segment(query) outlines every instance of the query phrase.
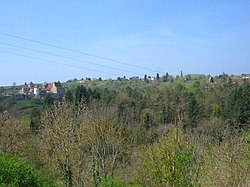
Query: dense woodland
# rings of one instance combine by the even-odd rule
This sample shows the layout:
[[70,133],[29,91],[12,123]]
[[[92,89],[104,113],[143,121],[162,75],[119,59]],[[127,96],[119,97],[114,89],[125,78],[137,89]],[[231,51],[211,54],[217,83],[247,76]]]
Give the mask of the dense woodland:
[[209,84],[207,77],[197,77],[195,81],[189,77],[184,79],[182,75],[176,78],[166,75],[151,83],[145,75],[144,80],[129,80],[120,78],[115,81],[109,80],[79,85],[71,82],[64,85],[67,89],[63,98],[55,100],[49,95],[42,99],[35,99],[21,100],[14,96],[10,98],[2,98],[0,104],[0,186],[68,186],[97,187],[102,186],[131,187],[202,186],[250,186],[250,83],[232,84],[224,74],[216,78],[217,84]]

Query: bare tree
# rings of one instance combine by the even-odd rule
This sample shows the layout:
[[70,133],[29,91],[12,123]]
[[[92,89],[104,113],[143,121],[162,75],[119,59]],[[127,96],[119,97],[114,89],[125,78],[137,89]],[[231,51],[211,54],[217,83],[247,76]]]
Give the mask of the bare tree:
[[51,169],[55,171],[61,171],[65,182],[66,186],[72,186],[76,184],[84,186],[83,177],[82,178],[83,170],[83,157],[81,154],[81,149],[84,142],[83,139],[83,133],[79,132],[79,128],[81,130],[85,129],[79,126],[84,126],[84,124],[88,119],[88,113],[86,109],[83,104],[76,106],[67,102],[63,102],[55,105],[53,109],[44,113],[41,120],[41,124],[42,124],[40,136],[41,148],[48,163]]
[[114,171],[118,161],[127,149],[125,131],[116,118],[113,117],[113,112],[104,113],[100,110],[95,114],[84,106],[83,102],[76,105],[68,102],[63,102],[54,106],[52,110],[45,112],[42,116],[41,123],[40,138],[42,154],[53,173],[56,173],[61,176],[67,186],[90,186],[93,182],[96,187],[101,180],[105,180],[109,177],[114,175]]
[[20,151],[25,149],[28,145],[27,143],[30,135],[28,127],[22,124],[17,120],[7,114],[0,114],[0,149],[2,149],[2,151],[7,152],[12,154],[16,154]]
[[99,180],[107,180],[108,177],[113,177],[115,169],[119,160],[123,156],[125,152],[127,152],[129,147],[128,144],[128,136],[116,117],[114,117],[114,111],[110,111],[102,112],[98,114],[92,115],[94,117],[88,127],[87,134],[88,143],[91,149],[91,153],[93,157],[93,161],[97,164],[96,172],[99,174],[99,178],[95,178],[95,183],[97,184]]
[[231,139],[219,145],[210,146],[205,155],[205,163],[206,178],[204,178],[204,185],[207,186],[247,186],[249,185],[250,177],[249,172],[250,174],[250,163],[249,146],[245,143],[238,137],[232,137]]

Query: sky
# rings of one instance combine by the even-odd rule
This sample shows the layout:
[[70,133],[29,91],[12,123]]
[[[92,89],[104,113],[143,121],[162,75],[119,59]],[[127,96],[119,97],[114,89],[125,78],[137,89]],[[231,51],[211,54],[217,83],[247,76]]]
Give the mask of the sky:
[[0,12],[0,86],[6,85],[19,84],[32,81],[36,83],[58,81],[65,81],[76,78],[78,79],[88,77],[92,78],[115,79],[119,76],[131,77],[136,75],[143,78],[144,74],[155,76],[157,72],[162,75],[167,72],[172,75],[180,74],[181,70],[184,74],[200,73],[214,75],[225,73],[238,75],[244,73],[250,73],[250,0],[142,0],[44,0],[40,1],[28,0],[1,0]]

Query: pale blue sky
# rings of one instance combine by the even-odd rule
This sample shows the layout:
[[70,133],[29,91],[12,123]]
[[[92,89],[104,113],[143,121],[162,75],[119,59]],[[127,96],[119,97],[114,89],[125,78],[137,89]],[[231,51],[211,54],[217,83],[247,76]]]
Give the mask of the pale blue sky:
[[[250,73],[250,0],[244,0],[69,0],[42,0],[38,1],[30,0],[2,0],[0,4],[0,32],[48,43],[109,58],[134,65],[130,66],[43,45],[26,41],[0,34],[0,85],[10,85],[14,82],[21,84],[25,82],[64,81],[74,78],[91,77],[114,78],[124,75],[128,77],[135,75],[142,77],[144,74],[155,75],[157,70],[161,74],[166,71],[173,75],[180,74],[181,69],[185,75],[189,73],[220,74],[224,72],[232,74]],[[58,57],[12,46],[9,44],[55,54],[68,58]],[[21,56],[5,53],[7,52],[25,55]],[[133,67],[135,66],[145,67],[146,69]],[[71,66],[61,65],[57,63],[68,64]],[[31,59],[23,56],[36,57]],[[43,61],[38,59],[45,59],[49,61]],[[92,63],[102,64],[97,65]]]

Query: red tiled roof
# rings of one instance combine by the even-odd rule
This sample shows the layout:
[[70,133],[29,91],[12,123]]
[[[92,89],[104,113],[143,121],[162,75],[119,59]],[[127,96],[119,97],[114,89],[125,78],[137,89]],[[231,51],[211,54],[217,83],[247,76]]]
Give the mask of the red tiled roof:
[[52,87],[53,87],[53,83],[48,83],[45,88],[46,88],[47,91],[51,91]]

